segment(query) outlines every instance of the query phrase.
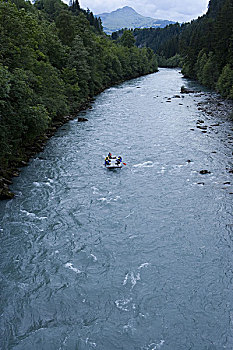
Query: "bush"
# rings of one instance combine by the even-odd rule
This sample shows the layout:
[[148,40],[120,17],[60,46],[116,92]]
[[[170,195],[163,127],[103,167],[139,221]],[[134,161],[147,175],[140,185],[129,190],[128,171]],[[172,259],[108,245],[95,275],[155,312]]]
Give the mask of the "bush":
[[230,64],[227,64],[223,69],[223,70],[218,80],[217,85],[217,90],[223,97],[233,99],[233,71],[231,68]]

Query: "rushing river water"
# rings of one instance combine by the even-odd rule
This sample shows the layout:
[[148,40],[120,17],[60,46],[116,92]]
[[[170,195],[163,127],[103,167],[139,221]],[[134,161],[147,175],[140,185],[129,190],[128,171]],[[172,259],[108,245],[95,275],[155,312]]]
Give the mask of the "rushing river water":
[[[139,78],[109,89],[98,96],[90,109],[82,113],[89,121],[85,123],[78,123],[75,119],[59,129],[55,136],[50,139],[44,152],[35,157],[14,182],[12,188],[17,195],[15,200],[0,202],[0,268],[1,274],[0,335],[1,349],[28,350],[158,350],[233,350],[233,249],[231,172],[232,142],[232,123],[227,118],[220,120],[203,113],[197,106],[206,98],[206,94],[193,94],[176,97],[182,85],[201,88],[182,78],[178,70],[161,69],[159,73]],[[104,157],[109,151],[122,157],[127,166],[111,172],[103,167]],[[208,126],[206,130],[195,127],[201,118],[199,124]],[[209,170],[209,174],[199,174],[200,170]]]

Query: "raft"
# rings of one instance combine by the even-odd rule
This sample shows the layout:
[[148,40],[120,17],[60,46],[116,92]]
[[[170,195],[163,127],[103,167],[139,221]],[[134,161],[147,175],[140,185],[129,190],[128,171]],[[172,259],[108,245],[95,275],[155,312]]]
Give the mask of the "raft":
[[112,156],[110,160],[109,158],[109,163],[111,164],[105,164],[105,167],[109,169],[113,169],[122,168],[123,164],[122,162],[118,162],[120,161],[116,158],[118,157],[113,156],[113,158]]

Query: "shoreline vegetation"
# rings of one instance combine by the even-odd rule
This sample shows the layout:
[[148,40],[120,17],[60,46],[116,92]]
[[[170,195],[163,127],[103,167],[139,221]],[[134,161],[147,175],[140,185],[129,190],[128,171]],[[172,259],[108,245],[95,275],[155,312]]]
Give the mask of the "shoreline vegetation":
[[[88,121],[85,118],[79,117],[79,113],[88,109],[94,101],[96,96],[107,89],[113,86],[113,85],[110,85],[100,91],[94,96],[92,98],[88,98],[86,102],[81,106],[77,112],[71,115],[61,116],[53,121],[43,134],[39,135],[33,142],[33,143],[23,146],[20,151],[20,155],[16,155],[13,161],[9,162],[7,167],[3,168],[0,167],[0,200],[6,200],[13,199],[15,196],[14,192],[9,188],[13,183],[13,178],[20,176],[21,169],[29,164],[30,160],[45,149],[47,142],[56,132],[59,128],[68,122],[75,119],[79,122]],[[127,80],[122,80],[115,84],[117,85],[122,83]],[[126,79],[131,80],[132,78]]]
[[[156,53],[159,66],[170,68],[181,67],[183,75],[188,78],[194,79],[203,85],[218,92],[226,99],[233,99],[233,4],[233,0],[210,0],[207,13],[197,19],[187,23],[179,23],[171,24],[163,28],[149,28],[137,29],[131,30],[134,36],[138,47],[149,47]],[[117,43],[123,34],[125,29],[121,29],[120,31],[112,33],[112,39]]]
[[[77,123],[80,119],[81,123],[86,118],[79,118],[78,113],[89,108],[94,100],[95,96],[93,98],[89,98],[87,102],[81,106],[77,113],[61,117],[53,122],[47,130],[41,135],[30,145],[24,148],[24,151],[21,155],[21,157],[12,162],[8,168],[4,170],[0,169],[0,200],[10,199],[14,198],[14,194],[9,187],[12,183],[12,178],[17,177],[20,175],[21,168],[28,165],[29,161],[37,154],[43,151],[46,146],[47,141],[56,133],[57,129],[71,120],[77,119]],[[206,99],[202,102],[198,104],[198,109],[204,113],[215,118],[221,118],[223,124],[225,118],[233,120],[233,113],[229,111],[233,111],[233,101],[224,99],[221,95],[215,93],[213,97],[208,93],[201,92],[206,95]],[[190,94],[197,93],[197,91],[191,91],[181,86],[181,93],[185,93]],[[101,93],[106,89],[110,87],[110,86],[98,92]],[[182,92],[182,88],[186,90]],[[232,172],[232,169],[229,170]]]
[[[233,39],[232,35],[233,25],[233,0],[210,0],[207,14],[189,23],[178,23],[157,29],[150,28],[130,30],[123,29],[109,36],[104,33],[100,18],[95,17],[91,11],[81,9],[78,0],[73,0],[67,5],[60,0],[36,0],[33,4],[28,0],[0,0],[0,180],[0,199],[10,199],[15,196],[9,189],[13,176],[19,176],[19,168],[25,166],[32,157],[43,150],[47,141],[61,125],[76,117],[79,112],[87,108],[94,97],[107,88],[131,79],[158,71],[158,65],[162,67],[181,67],[184,76],[198,81],[203,85],[220,93],[222,97],[216,97],[216,104],[225,116],[233,105],[227,101],[233,99]],[[207,113],[215,115],[215,108],[210,109],[210,104],[205,104]]]
[[81,110],[86,109],[93,98],[102,91],[121,82],[157,71],[158,67],[156,56],[150,48],[138,48],[134,45],[135,39],[130,31],[126,31],[117,45],[103,31],[100,19],[95,17],[92,12],[81,9],[78,0],[71,1],[69,6],[59,0],[36,0],[32,5],[30,1],[20,0],[0,1],[0,28],[1,32],[0,41],[0,199],[12,199],[14,195],[9,188],[13,177],[19,175],[19,168],[26,165],[32,156],[42,151],[48,138],[54,134],[57,128],[69,120],[74,119]]

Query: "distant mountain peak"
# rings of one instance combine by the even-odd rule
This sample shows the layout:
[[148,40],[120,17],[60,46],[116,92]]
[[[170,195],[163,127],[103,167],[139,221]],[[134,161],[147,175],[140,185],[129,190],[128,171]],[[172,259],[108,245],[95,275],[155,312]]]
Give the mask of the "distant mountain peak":
[[166,25],[176,23],[171,21],[151,18],[152,17],[146,17],[136,12],[133,8],[128,6],[123,7],[109,13],[106,12],[104,13],[96,15],[101,18],[103,26],[104,31],[108,34],[110,34],[115,31],[119,30],[123,28],[147,28],[151,27],[154,28],[165,27]]
[[128,6],[124,6],[124,7],[118,9],[115,11],[126,11],[136,13],[136,12],[133,8]]

